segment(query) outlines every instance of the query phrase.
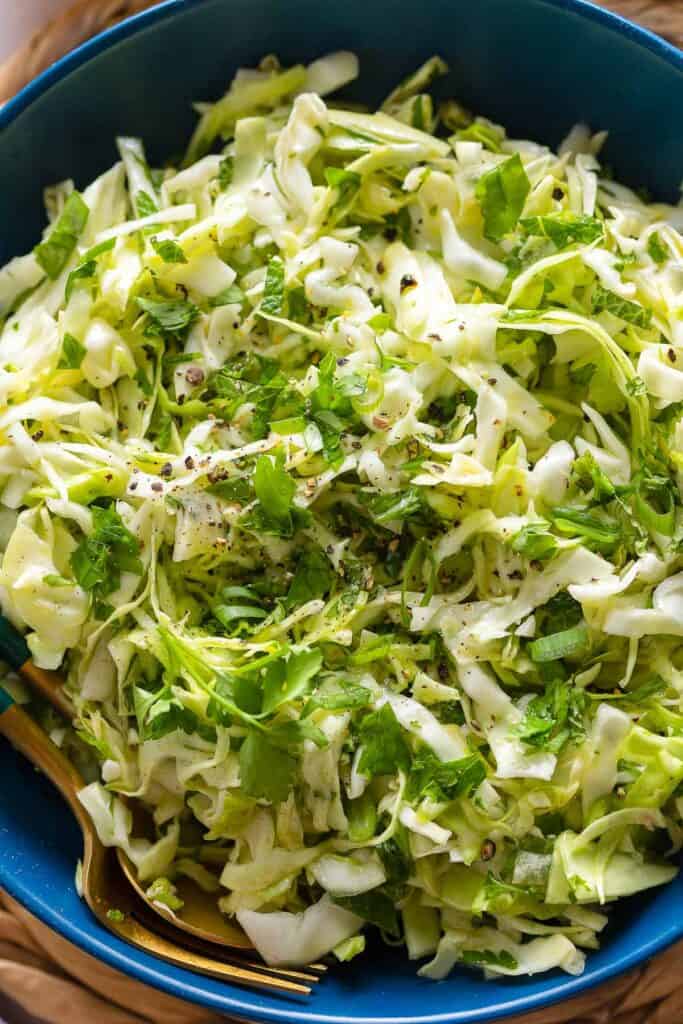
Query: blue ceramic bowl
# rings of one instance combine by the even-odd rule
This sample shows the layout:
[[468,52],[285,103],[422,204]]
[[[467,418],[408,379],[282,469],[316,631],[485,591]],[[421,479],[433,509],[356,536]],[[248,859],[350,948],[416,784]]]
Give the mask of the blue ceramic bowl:
[[[153,160],[181,151],[194,122],[190,101],[218,97],[238,64],[252,64],[265,54],[276,51],[284,62],[307,60],[333,49],[348,48],[360,53],[363,76],[354,93],[373,102],[430,54],[440,53],[453,69],[443,88],[473,109],[507,125],[513,133],[555,144],[578,119],[611,131],[605,157],[622,180],[647,187],[655,196],[674,199],[683,173],[683,56],[663,41],[580,0],[348,0],[323,6],[316,0],[173,0],[96,38],[54,66],[0,112],[0,264],[33,246],[42,227],[41,188],[72,175],[80,188],[115,160],[114,135],[141,134]],[[179,997],[250,1019],[308,1022],[475,1022],[530,1010],[573,995],[638,963],[683,936],[683,876],[669,886],[618,907],[600,951],[589,955],[586,972],[576,979],[557,972],[532,979],[485,982],[478,974],[461,971],[439,984],[417,978],[413,966],[399,953],[376,946],[368,956],[334,970],[306,1001],[256,994],[170,967],[116,940],[94,921],[74,890],[74,869],[81,847],[77,826],[49,785],[6,745],[0,745],[0,884],[50,926],[107,963]]]

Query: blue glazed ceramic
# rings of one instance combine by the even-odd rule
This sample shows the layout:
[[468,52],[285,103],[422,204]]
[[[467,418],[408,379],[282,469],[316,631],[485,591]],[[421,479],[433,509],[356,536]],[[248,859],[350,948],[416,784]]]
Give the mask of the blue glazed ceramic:
[[[0,112],[0,263],[34,245],[42,225],[41,190],[45,184],[73,176],[80,187],[116,160],[113,138],[118,133],[143,135],[153,160],[179,152],[193,125],[192,100],[218,97],[238,64],[252,64],[265,54],[276,51],[285,62],[307,60],[333,49],[348,48],[360,53],[363,76],[354,93],[373,102],[430,54],[440,53],[453,69],[443,88],[475,110],[506,124],[511,132],[555,144],[578,119],[611,131],[605,157],[622,180],[647,187],[656,196],[673,199],[683,176],[683,56],[663,41],[580,0],[347,0],[322,6],[318,0],[173,0],[98,37],[53,67]],[[589,955],[586,972],[576,979],[557,972],[534,979],[485,982],[478,974],[461,971],[439,984],[420,979],[401,954],[377,946],[353,964],[333,969],[310,998],[297,1000],[257,994],[172,968],[119,942],[97,924],[77,896],[72,879],[81,844],[77,827],[51,787],[5,744],[0,744],[0,884],[44,921],[96,957],[170,993],[244,1018],[297,1022],[479,1022],[532,1009],[571,996],[633,966],[683,936],[683,876],[664,889],[628,902],[615,913],[601,950]]]

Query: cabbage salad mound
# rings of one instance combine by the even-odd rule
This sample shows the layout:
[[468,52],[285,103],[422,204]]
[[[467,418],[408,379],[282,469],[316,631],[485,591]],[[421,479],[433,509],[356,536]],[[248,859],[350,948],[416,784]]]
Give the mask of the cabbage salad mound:
[[[674,879],[683,837],[683,208],[657,204],[615,181],[599,161],[604,136],[576,126],[556,153],[429,93],[447,67],[431,58],[371,113],[328,97],[358,75],[355,55],[341,52],[284,70],[274,57],[238,72],[222,100],[198,106],[199,122],[182,164],[151,168],[140,139],[118,138],[119,162],[81,192],[68,180],[46,190],[48,226],[38,247],[0,270],[0,588],[3,612],[24,631],[36,664],[62,672],[76,711],[72,729],[38,706],[34,713],[85,773],[81,798],[105,844],[126,851],[151,899],[182,918],[184,886],[193,883],[240,925],[269,964],[304,964],[331,952],[342,962],[361,955],[373,928],[436,980],[458,966],[492,975],[526,975],[558,968],[576,975],[600,940],[615,901]],[[141,807],[153,826],[144,839],[132,823]]]

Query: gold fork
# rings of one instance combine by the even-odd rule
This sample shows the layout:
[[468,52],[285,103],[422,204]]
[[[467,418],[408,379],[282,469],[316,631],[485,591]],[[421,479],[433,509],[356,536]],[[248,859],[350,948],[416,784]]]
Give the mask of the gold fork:
[[76,818],[83,834],[82,891],[86,903],[100,923],[119,938],[176,966],[242,985],[291,994],[309,994],[313,983],[320,979],[315,969],[300,970],[278,969],[246,959],[228,957],[218,950],[208,957],[198,943],[190,943],[186,949],[173,940],[173,928],[164,925],[135,894],[122,874],[110,851],[101,844],[88,814],[76,796],[84,784],[77,770],[30,716],[6,697],[4,691],[0,690],[0,732],[23,754],[52,781],[66,801]]
[[[302,970],[270,967],[262,962],[255,962],[243,954],[249,947],[245,938],[207,929],[213,917],[196,909],[196,923],[189,925],[177,920],[167,922],[156,916],[157,908],[149,905],[136,879],[126,877],[108,849],[101,844],[91,819],[76,796],[84,784],[76,769],[29,715],[16,705],[0,686],[0,732],[53,782],[72,810],[82,831],[84,847],[81,881],[84,900],[100,923],[123,940],[177,966],[244,985],[293,994],[309,994],[312,986],[326,968],[324,964],[313,964]],[[34,666],[23,638],[4,617],[0,615],[0,654],[22,677],[69,721],[73,719],[73,709],[58,676]],[[179,929],[184,929],[182,946],[177,942]],[[213,944],[210,957],[206,955],[207,942]],[[225,953],[229,947],[234,955]]]

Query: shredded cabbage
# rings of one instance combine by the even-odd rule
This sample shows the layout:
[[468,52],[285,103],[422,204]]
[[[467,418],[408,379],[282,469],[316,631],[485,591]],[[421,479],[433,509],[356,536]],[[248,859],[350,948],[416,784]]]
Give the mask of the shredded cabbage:
[[558,154],[430,96],[430,84],[448,68],[435,57],[397,87],[376,113],[324,98],[357,77],[358,60],[345,51],[285,70],[272,57],[238,72],[222,100],[205,105],[183,165],[149,168],[142,139],[119,138],[120,162],[80,195],[69,181],[48,191],[49,226],[36,250],[0,269],[0,598],[4,612],[23,629],[37,664],[64,672],[77,715],[63,749],[91,752],[94,774],[80,796],[105,844],[126,850],[151,898],[183,917],[177,879],[190,880],[240,924],[269,964],[304,963],[333,951],[341,962],[364,953],[366,925],[403,944],[410,959],[432,958],[420,973],[440,979],[458,965],[504,975],[580,970],[608,918],[594,908],[672,879],[683,836],[683,372],[681,208],[648,202],[603,174],[598,159],[603,136],[575,128]]

